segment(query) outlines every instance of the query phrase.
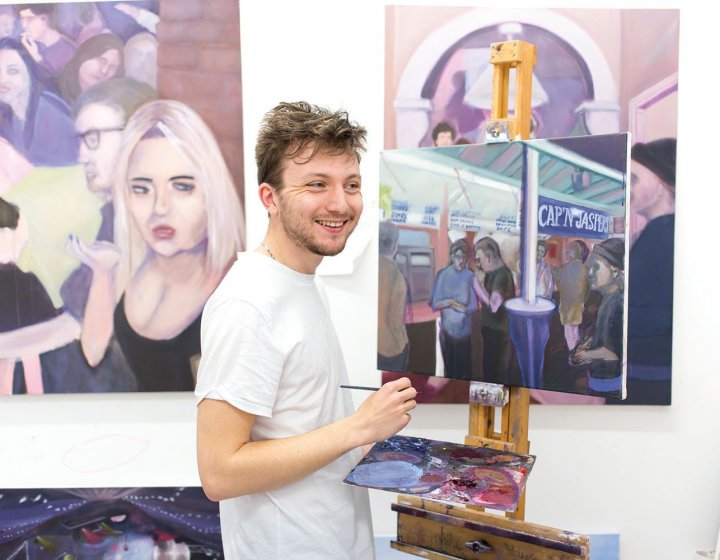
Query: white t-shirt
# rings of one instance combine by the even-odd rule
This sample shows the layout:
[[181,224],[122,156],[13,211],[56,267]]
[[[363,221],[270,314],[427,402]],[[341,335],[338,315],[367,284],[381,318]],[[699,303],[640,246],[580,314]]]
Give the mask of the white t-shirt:
[[[306,433],[351,414],[353,410],[350,396],[338,386],[347,382],[346,368],[319,279],[294,271],[256,251],[238,254],[238,259],[207,303],[203,313],[201,335],[202,355],[195,394],[198,402],[205,398],[220,399],[257,417],[250,436],[253,441],[282,438]],[[366,490],[342,484],[343,479],[361,458],[360,450],[354,450],[298,482],[276,490],[220,501],[220,511],[224,553],[229,560],[372,559],[374,555],[368,494]]]

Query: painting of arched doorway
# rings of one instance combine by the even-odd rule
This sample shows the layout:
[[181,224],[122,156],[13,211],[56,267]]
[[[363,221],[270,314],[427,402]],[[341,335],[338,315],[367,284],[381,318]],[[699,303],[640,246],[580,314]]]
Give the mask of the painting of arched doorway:
[[412,55],[402,74],[393,103],[396,119],[396,148],[432,146],[431,131],[438,122],[448,122],[456,131],[455,141],[462,138],[472,143],[484,141],[483,122],[489,117],[492,69],[489,63],[489,47],[492,42],[520,39],[538,45],[538,61],[534,70],[533,103],[534,137],[543,138],[619,131],[619,111],[617,87],[609,63],[590,35],[571,19],[548,10],[515,11],[511,10],[492,11],[477,9],[444,24],[428,35]]

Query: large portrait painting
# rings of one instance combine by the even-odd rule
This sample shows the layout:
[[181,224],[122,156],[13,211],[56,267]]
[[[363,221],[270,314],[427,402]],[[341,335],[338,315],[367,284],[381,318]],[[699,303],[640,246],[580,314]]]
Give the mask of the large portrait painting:
[[[495,8],[388,6],[386,12],[385,146],[386,150],[470,145],[485,142],[485,124],[491,116],[492,68],[489,55],[490,43],[521,39],[537,45],[537,62],[533,71],[531,139],[545,139],[631,132],[631,167],[629,173],[628,258],[627,398],[623,401],[608,399],[607,403],[671,404],[672,312],[678,69],[678,10],[503,9]],[[561,272],[585,250],[551,242],[539,245],[548,290],[552,279],[557,300]],[[433,377],[412,379],[425,388],[419,399],[428,402],[467,402],[469,383]],[[605,398],[594,395],[570,395],[533,388],[530,399],[542,403],[606,403]],[[440,332],[418,331],[416,316],[405,317],[407,331],[421,338],[424,352],[440,352]],[[572,325],[561,324],[566,346],[574,344],[583,331]],[[427,272],[431,278],[448,264],[449,254],[442,254]],[[385,381],[402,375],[380,365]],[[588,174],[576,173],[575,181],[580,187],[588,181]],[[511,78],[509,109],[513,110],[514,92]],[[441,239],[442,246],[451,246],[453,238]],[[555,372],[560,377],[567,363]],[[411,364],[420,357],[410,355]]]
[[242,208],[242,141],[239,18],[238,3],[228,0],[200,3],[145,0],[125,2],[84,2],[41,4],[7,4],[0,6],[0,394],[129,391],[192,391],[200,348],[200,316],[205,302],[244,243],[244,220]]

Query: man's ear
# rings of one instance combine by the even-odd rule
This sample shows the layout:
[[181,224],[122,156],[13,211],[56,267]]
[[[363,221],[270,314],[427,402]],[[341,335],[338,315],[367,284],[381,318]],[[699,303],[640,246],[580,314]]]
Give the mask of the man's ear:
[[258,188],[258,194],[263,205],[266,209],[269,216],[277,215],[278,213],[277,201],[278,193],[274,187],[267,183],[262,183]]

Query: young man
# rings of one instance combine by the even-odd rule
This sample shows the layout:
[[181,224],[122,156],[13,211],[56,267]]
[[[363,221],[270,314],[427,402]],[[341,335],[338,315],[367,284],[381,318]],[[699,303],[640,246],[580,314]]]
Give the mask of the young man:
[[205,494],[219,502],[224,550],[227,559],[365,559],[374,557],[367,491],[341,484],[344,477],[362,456],[359,447],[390,437],[408,424],[416,393],[406,378],[388,383],[372,395],[353,413],[349,395],[338,387],[348,379],[322,287],[313,274],[324,257],[341,252],[363,209],[359,168],[360,151],[364,149],[365,129],[349,121],[347,115],[301,102],[280,104],[264,117],[256,147],[260,199],[270,215],[266,237],[256,250],[242,253],[205,307],[202,325],[202,357],[196,391],[198,403],[198,465]]
[[56,30],[50,22],[55,9],[54,4],[19,4],[17,8],[23,30],[21,42],[35,61],[42,66],[53,76],[57,76],[72,58],[77,48],[70,39]]

